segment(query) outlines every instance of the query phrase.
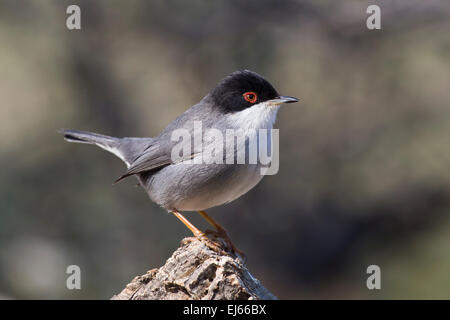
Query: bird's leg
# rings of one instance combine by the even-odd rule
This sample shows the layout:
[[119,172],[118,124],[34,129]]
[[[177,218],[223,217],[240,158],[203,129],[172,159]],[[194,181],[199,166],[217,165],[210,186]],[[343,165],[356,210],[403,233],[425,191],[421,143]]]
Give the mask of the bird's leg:
[[197,228],[186,218],[180,213],[176,210],[172,210],[171,212],[188,228],[189,228],[195,237],[200,238],[205,238],[206,236],[204,233]]
[[220,254],[224,253],[222,249],[205,235],[205,233],[200,230],[196,227],[179,212],[174,209],[170,211],[186,226],[186,227],[190,229],[194,236],[205,243],[208,247],[217,252]]
[[233,244],[226,230],[219,224],[213,219],[204,211],[197,211],[207,222],[215,228],[220,236],[224,239],[234,252],[239,254],[240,255],[244,258],[245,258],[245,254]]

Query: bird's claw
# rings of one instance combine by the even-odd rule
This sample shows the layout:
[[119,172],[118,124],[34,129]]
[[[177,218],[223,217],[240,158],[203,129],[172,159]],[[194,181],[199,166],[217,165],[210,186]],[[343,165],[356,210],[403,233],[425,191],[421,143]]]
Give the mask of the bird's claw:
[[[214,236],[217,240],[223,243],[220,247],[226,247],[228,252],[234,254],[234,256],[240,255],[238,256],[243,259],[242,260],[246,261],[246,257],[245,253],[236,247],[231,240],[227,233],[224,229],[217,230],[219,231],[206,230],[205,234],[210,234]],[[215,241],[209,240],[211,241],[217,245]],[[224,251],[223,249],[220,250]]]

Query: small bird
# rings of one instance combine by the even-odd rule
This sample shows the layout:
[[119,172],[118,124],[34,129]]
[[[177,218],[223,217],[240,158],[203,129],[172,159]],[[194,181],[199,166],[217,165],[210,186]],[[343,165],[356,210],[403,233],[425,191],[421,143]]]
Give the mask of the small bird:
[[[208,94],[198,103],[191,107],[166,127],[156,138],[143,138],[131,137],[119,138],[88,132],[72,130],[61,130],[66,141],[72,142],[94,144],[116,155],[126,164],[127,170],[116,182],[130,176],[135,175],[152,200],[161,207],[172,213],[191,230],[194,236],[206,242],[210,242],[207,236],[190,222],[179,211],[197,211],[225,239],[235,253],[243,253],[233,245],[224,228],[205,213],[206,209],[224,204],[234,200],[251,190],[263,177],[260,171],[261,164],[213,163],[198,162],[192,161],[212,144],[205,143],[195,146],[182,156],[181,160],[174,161],[172,151],[177,143],[172,136],[179,128],[191,133],[195,131],[195,123],[201,123],[203,127],[218,129],[225,137],[227,129],[240,130],[246,134],[245,147],[259,138],[250,132],[254,129],[272,129],[281,103],[298,102],[297,98],[279,95],[272,85],[257,73],[247,70],[234,72],[225,78]],[[233,150],[235,156],[238,147]]]

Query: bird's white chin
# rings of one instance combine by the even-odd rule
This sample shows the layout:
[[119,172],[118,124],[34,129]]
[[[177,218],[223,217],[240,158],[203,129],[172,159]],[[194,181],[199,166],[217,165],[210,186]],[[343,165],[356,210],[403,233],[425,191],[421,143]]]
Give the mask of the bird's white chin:
[[271,129],[273,126],[276,119],[276,116],[280,106],[267,101],[268,102],[263,102],[235,113],[231,115],[229,119],[233,127],[239,128],[244,130],[249,129]]

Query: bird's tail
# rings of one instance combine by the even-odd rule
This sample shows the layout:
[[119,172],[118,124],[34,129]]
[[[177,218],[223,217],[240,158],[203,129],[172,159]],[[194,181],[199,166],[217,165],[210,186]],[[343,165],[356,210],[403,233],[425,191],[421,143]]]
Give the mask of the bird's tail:
[[58,131],[64,135],[64,139],[69,142],[79,143],[94,144],[98,146],[107,151],[111,152],[122,160],[128,165],[129,164],[124,155],[120,147],[121,145],[121,139],[119,138],[88,132],[84,131],[70,130],[62,130]]
[[71,130],[61,130],[60,133],[64,134],[64,139],[69,142],[82,143],[92,144],[96,144],[100,146],[106,146],[111,147],[118,142],[118,138],[116,138],[104,135],[100,135],[100,134],[83,131]]

